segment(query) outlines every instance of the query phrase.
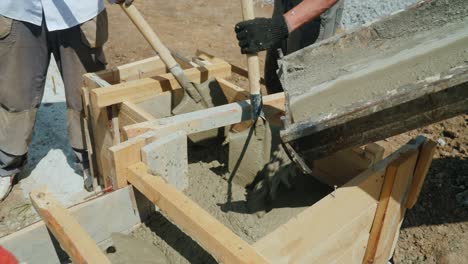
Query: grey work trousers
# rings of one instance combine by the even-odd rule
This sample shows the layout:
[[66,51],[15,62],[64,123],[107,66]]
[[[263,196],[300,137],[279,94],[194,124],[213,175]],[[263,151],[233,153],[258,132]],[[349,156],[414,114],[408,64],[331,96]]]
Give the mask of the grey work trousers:
[[[290,54],[314,43],[331,37],[336,33],[336,29],[340,26],[345,0],[338,0],[333,7],[328,10],[319,17],[302,26],[290,34],[287,39],[281,42],[275,47],[268,50],[266,55],[265,70],[265,77],[266,87],[269,94],[277,93],[283,91],[280,81],[277,74],[278,68],[278,60],[279,58],[278,49],[281,49],[284,55]],[[304,0],[275,0],[275,4],[274,8],[273,17],[277,16],[281,16],[302,2]]]
[[83,108],[81,98],[82,75],[88,72],[93,72],[105,69],[105,59],[102,47],[107,39],[107,14],[105,10],[95,18],[80,25],[68,29],[49,32],[45,23],[41,26],[34,25],[26,22],[14,20],[0,16],[0,157],[0,174],[14,170],[19,164],[18,160],[24,160],[30,142],[38,108],[42,99],[48,67],[53,53],[65,85],[65,91],[67,106],[67,126],[71,146],[74,150],[83,153],[87,151],[84,142],[82,120],[82,112]]

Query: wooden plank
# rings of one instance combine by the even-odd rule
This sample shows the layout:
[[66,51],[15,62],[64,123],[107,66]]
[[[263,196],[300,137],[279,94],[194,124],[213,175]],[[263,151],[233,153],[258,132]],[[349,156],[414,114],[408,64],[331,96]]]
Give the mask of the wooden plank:
[[[336,245],[350,245],[348,241],[340,240],[338,244],[330,243],[330,248],[321,246],[324,242],[333,237],[339,238],[348,237],[343,232],[349,233],[352,229],[349,223],[356,223],[363,213],[376,207],[380,198],[385,172],[388,165],[406,153],[412,153],[420,147],[426,138],[418,137],[415,141],[402,147],[396,152],[364,172],[334,192],[301,213],[279,228],[258,241],[253,247],[274,263],[312,263],[308,258],[311,251],[317,256],[326,256],[322,254],[333,248],[337,251],[343,250],[349,254],[365,255],[363,250],[349,253],[349,246],[337,250]],[[358,247],[363,244],[351,236],[347,238],[355,242],[354,246]],[[372,224],[372,219],[365,229],[369,234]],[[343,261],[343,256],[337,256],[336,261]],[[314,263],[331,263],[324,261]],[[362,231],[362,224],[358,229]],[[345,227],[349,227],[348,231]]]
[[149,58],[138,61],[115,67],[101,71],[96,73],[100,78],[112,84],[140,79],[160,75],[168,72],[166,66],[158,56],[154,56]]
[[98,247],[95,242],[80,225],[76,219],[72,217],[66,209],[45,189],[41,189],[30,192],[30,198],[32,203],[38,213],[44,221],[49,229],[54,235],[61,246],[70,257],[73,262],[78,264],[95,263],[111,263],[108,259]]
[[160,177],[151,175],[147,173],[147,169],[143,162],[130,167],[128,181],[156,205],[170,220],[211,254],[220,262],[225,263],[267,263],[267,261],[254,250],[248,243],[243,240],[205,211],[198,205],[165,181]]
[[437,145],[434,141],[428,140],[422,146],[416,167],[412,184],[409,192],[408,197],[406,204],[406,208],[410,209],[414,207],[418,199],[428,172],[431,166],[433,158]]
[[[314,247],[311,246],[310,251],[305,252],[306,256],[301,256],[301,260],[306,260],[310,263],[332,263],[341,258],[345,254],[349,254],[346,252],[350,252],[352,256],[348,259],[346,263],[351,263],[362,264],[362,260],[366,251],[367,241],[377,207],[376,203],[372,206],[371,206],[365,210],[358,216],[353,219],[351,219],[333,234]],[[358,239],[362,239],[366,239],[364,242]]]
[[410,184],[412,181],[416,163],[419,153],[417,148],[400,156],[389,165],[386,172],[379,203],[370,235],[368,246],[364,260],[365,263],[386,263],[391,256],[391,252],[396,234],[398,232],[400,223],[404,217],[406,196],[407,196]]
[[[111,105],[121,103],[125,101],[130,101],[142,99],[167,91],[178,89],[181,89],[180,85],[172,74],[168,73],[151,78],[146,78],[125,83],[114,85],[112,89],[96,89],[92,90],[90,95],[93,106],[100,108]],[[226,77],[230,76],[231,66],[227,63],[224,62],[202,67],[188,69],[184,71],[191,81],[198,83],[203,82],[211,78],[220,77]]]
[[122,143],[116,146],[111,147],[109,150],[111,154],[111,168],[108,180],[110,181],[114,189],[119,189],[127,186],[128,168],[131,165],[138,163],[142,161],[141,150],[143,147],[149,143],[144,137],[140,137]]
[[[239,123],[251,119],[250,107],[251,109],[250,101],[243,101],[234,103],[202,110],[176,116],[142,123],[125,127],[124,132],[128,138],[131,138],[152,130],[155,130],[162,134],[174,132],[178,130],[183,130],[188,134],[196,133],[206,131],[211,129]],[[273,119],[284,110],[284,92],[264,97],[264,111],[268,119]]]

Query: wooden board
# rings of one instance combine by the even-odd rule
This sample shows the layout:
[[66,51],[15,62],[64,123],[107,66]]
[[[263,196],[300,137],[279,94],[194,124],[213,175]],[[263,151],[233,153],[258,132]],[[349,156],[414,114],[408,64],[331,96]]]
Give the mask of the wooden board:
[[110,263],[109,259],[104,254],[94,241],[80,225],[76,219],[72,217],[68,211],[55,199],[55,197],[44,188],[30,192],[30,198],[33,205],[38,213],[46,224],[48,228],[54,235],[64,250],[70,257],[73,262],[78,264],[97,263]]
[[161,177],[148,174],[146,167],[142,162],[130,167],[128,181],[156,205],[169,219],[207,251],[221,263],[267,263],[267,261],[261,256],[246,242],[236,235],[229,229],[206,212],[202,208],[172,186],[164,181]]
[[[91,100],[91,104],[95,107],[99,108],[124,102],[125,101],[133,101],[147,98],[163,92],[177,89],[181,89],[180,85],[171,73],[167,73],[153,78],[146,78],[124,83],[114,85],[111,89],[95,89],[90,93]],[[185,73],[190,80],[196,83],[201,83],[211,78],[220,77],[228,77],[231,73],[231,69],[229,64],[225,62],[209,65],[203,67],[193,68],[184,70]]]
[[108,153],[106,150],[106,146],[110,146],[114,145],[114,137],[112,133],[112,126],[111,117],[106,109],[97,108],[92,106],[90,96],[91,90],[104,87],[108,87],[111,85],[102,79],[96,74],[86,74],[82,77],[86,86],[83,89],[83,99],[88,129],[88,133],[90,136],[90,143],[87,147],[92,146],[91,149],[90,159],[95,166],[93,166],[93,175],[98,178],[100,184],[105,185],[105,187],[110,186],[110,183],[105,181],[105,176],[109,168],[109,160]]

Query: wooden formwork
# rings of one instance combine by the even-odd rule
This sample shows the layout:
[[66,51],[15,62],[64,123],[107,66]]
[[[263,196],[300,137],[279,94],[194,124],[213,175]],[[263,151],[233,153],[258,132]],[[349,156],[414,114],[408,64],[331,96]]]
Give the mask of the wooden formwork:
[[[246,76],[246,71],[200,51],[196,64],[179,58],[186,72],[193,81],[200,82],[212,77],[216,77],[219,85],[230,104],[171,117],[157,118],[137,105],[143,101],[165,97],[174,102],[180,97],[180,87],[160,62],[158,58],[154,58],[102,72],[85,76],[84,100],[86,108],[86,118],[89,129],[88,142],[94,146],[91,156],[96,158],[96,175],[106,187],[111,187],[116,191],[81,206],[87,208],[105,199],[128,197],[134,207],[134,195],[131,190],[135,188],[159,208],[166,217],[221,263],[386,263],[393,253],[406,209],[414,206],[431,163],[436,144],[420,136],[384,158],[384,149],[377,144],[344,151],[315,162],[315,177],[328,184],[337,187],[334,191],[255,243],[248,244],[171,184],[165,176],[148,169],[149,165],[145,161],[143,150],[151,146],[154,151],[167,151],[182,157],[187,155],[187,148],[173,148],[174,142],[185,142],[190,135],[222,127],[228,127],[241,130],[249,127],[251,115],[248,93],[224,79],[234,72]],[[97,241],[102,247],[106,234],[128,230],[136,219],[144,220],[142,213],[135,209],[129,214],[130,206],[118,205],[128,219],[122,219],[128,225],[109,228],[98,237],[91,231],[110,219],[84,220],[81,211],[75,208],[71,211],[85,229],[81,229],[73,218],[44,189],[31,194],[31,200],[45,222],[0,240],[0,243],[15,253],[15,248],[22,240],[31,238],[31,232],[38,232],[47,226],[63,248],[75,263],[103,263]],[[284,93],[264,96],[265,112],[268,120],[277,121],[284,111]],[[51,248],[47,232],[41,231],[41,244],[49,253]],[[187,167],[187,160],[181,159],[179,168]],[[171,173],[185,173],[177,170]]]

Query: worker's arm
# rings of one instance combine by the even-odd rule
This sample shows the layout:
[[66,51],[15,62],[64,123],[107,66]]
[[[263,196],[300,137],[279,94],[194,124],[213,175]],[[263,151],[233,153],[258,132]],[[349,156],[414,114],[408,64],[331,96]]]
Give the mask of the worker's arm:
[[256,18],[252,20],[245,21],[238,23],[235,27],[236,34],[239,41],[239,45],[243,54],[252,54],[272,47],[280,41],[287,38],[290,33],[306,23],[316,18],[333,6],[338,0],[305,0],[282,16],[269,19],[265,18]]

